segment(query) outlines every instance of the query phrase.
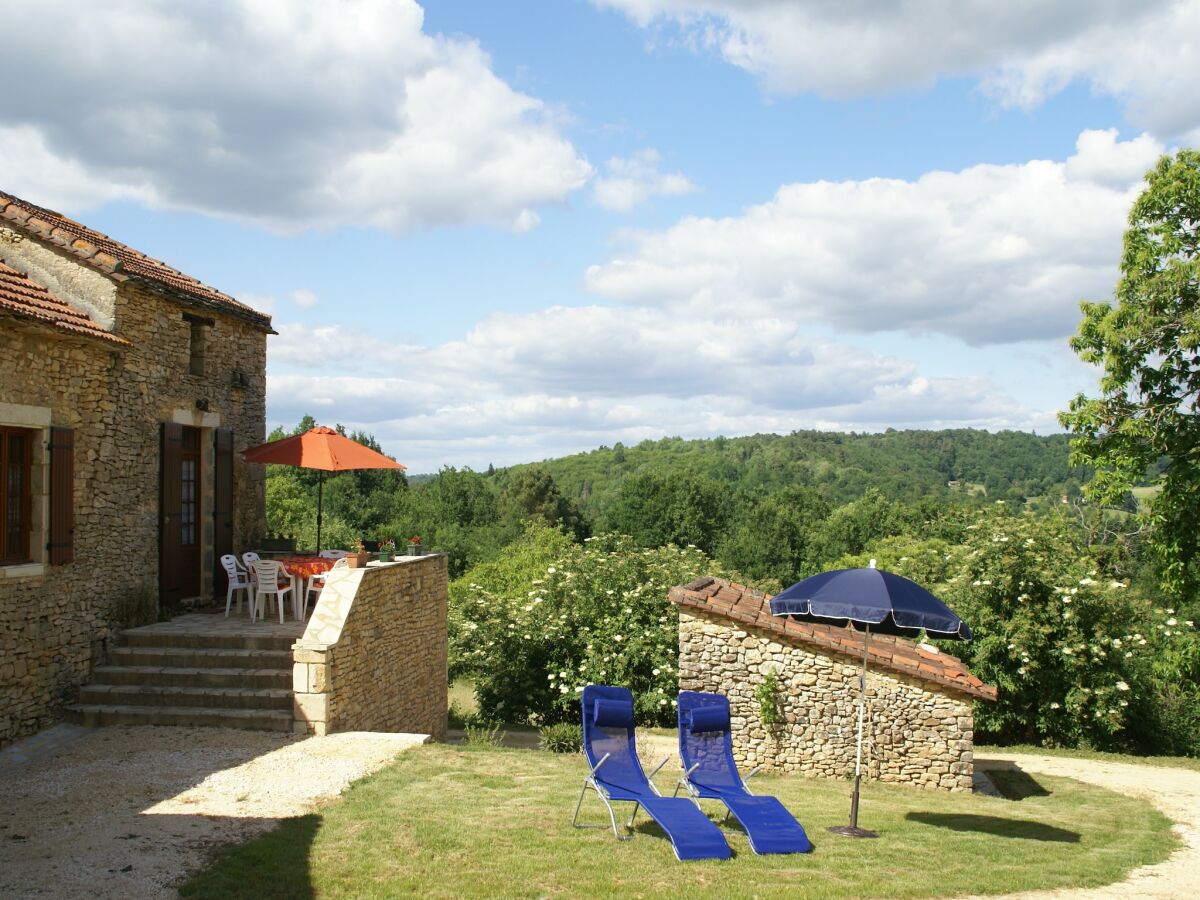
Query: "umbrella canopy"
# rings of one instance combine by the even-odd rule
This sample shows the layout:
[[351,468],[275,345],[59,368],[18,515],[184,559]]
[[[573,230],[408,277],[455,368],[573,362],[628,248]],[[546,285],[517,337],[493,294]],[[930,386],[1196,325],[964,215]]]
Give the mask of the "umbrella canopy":
[[867,626],[875,633],[913,637],[923,630],[940,638],[971,640],[971,630],[955,613],[923,587],[902,576],[875,568],[873,559],[871,567],[836,570],[815,575],[789,587],[771,600],[771,612],[776,615],[789,615],[804,621],[823,622],[843,620]]
[[250,463],[288,465],[317,470],[322,473],[318,483],[317,549],[320,550],[323,490],[323,473],[327,471],[343,471],[365,469],[406,469],[404,465],[327,427],[317,426],[304,433],[270,442],[242,451],[244,459]]
[[404,465],[340,434],[331,428],[318,426],[304,433],[266,443],[243,451],[244,460],[251,463],[288,465],[324,471],[339,471],[363,469],[405,469]]
[[850,821],[848,825],[829,828],[831,832],[854,837],[877,837],[876,833],[858,827],[863,734],[866,700],[867,659],[871,632],[913,637],[923,631],[948,639],[971,640],[971,630],[955,613],[923,587],[904,577],[877,569],[873,558],[869,567],[828,571],[808,578],[786,589],[771,600],[771,613],[811,622],[844,621],[849,628],[858,623],[865,628],[859,702],[854,785],[851,797]]

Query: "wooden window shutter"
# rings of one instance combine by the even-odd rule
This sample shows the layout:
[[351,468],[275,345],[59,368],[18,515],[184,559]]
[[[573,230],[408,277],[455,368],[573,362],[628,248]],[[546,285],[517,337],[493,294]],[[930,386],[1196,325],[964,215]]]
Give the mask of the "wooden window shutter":
[[233,552],[233,514],[234,498],[233,465],[234,440],[232,428],[219,428],[214,430],[214,494],[213,513],[214,535],[214,568],[213,587],[215,595],[222,595],[225,582],[225,572],[220,563],[220,556]]
[[50,521],[48,548],[49,564],[56,565],[70,563],[74,558],[73,540],[75,523],[74,496],[74,430],[63,427],[51,427],[50,432]]
[[182,489],[180,477],[183,436],[183,425],[168,422],[162,424],[161,442],[160,497],[160,532],[159,585],[160,601],[167,605],[174,605],[181,597],[180,577],[181,549],[179,534],[182,511]]

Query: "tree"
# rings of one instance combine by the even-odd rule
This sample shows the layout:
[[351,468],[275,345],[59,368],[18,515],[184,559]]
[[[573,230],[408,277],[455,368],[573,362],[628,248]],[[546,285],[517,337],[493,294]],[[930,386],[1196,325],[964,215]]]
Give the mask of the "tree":
[[890,500],[875,488],[870,488],[857,500],[837,508],[823,521],[810,540],[809,563],[815,569],[825,568],[840,556],[861,553],[874,542],[919,525],[919,516],[900,503]]
[[631,536],[643,547],[660,547],[670,543],[683,547],[694,544],[706,553],[712,553],[725,530],[731,511],[731,503],[728,489],[712,479],[669,471],[664,472],[652,471],[633,475],[622,482],[620,495],[608,511],[608,528]]
[[1146,177],[1147,186],[1132,208],[1121,261],[1121,276],[1115,288],[1116,304],[1082,302],[1083,319],[1071,345],[1084,361],[1102,366],[1101,397],[1076,396],[1059,419],[1073,432],[1072,461],[1096,466],[1095,477],[1086,488],[1090,500],[1119,507],[1126,493],[1161,459],[1167,460],[1160,491],[1150,504],[1150,547],[1158,559],[1163,588],[1177,594],[1193,594],[1200,585],[1196,557],[1200,546],[1200,422],[1196,407],[1200,386],[1200,152],[1182,149],[1173,157],[1164,155]]
[[815,490],[795,484],[761,499],[748,508],[739,522],[721,544],[719,556],[721,561],[739,573],[762,579],[775,579],[781,588],[792,584],[802,576],[814,535],[829,513],[829,505]]
[[509,479],[500,496],[500,506],[505,520],[511,524],[533,520],[552,527],[561,527],[564,531],[581,539],[586,536],[576,507],[563,496],[556,482],[549,472],[538,466],[529,466],[517,470]]

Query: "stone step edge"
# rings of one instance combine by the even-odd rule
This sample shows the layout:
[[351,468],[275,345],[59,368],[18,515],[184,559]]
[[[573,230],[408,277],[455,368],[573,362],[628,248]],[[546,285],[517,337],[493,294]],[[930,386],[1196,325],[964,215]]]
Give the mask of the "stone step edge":
[[272,635],[216,635],[209,633],[134,634],[121,632],[116,642],[118,646],[134,648],[197,648],[262,650],[283,651],[290,650],[297,638]]
[[65,708],[83,720],[87,715],[106,716],[125,716],[139,718],[170,717],[174,718],[183,717],[199,720],[224,719],[247,720],[263,719],[288,724],[289,730],[293,721],[292,711],[248,709],[229,709],[218,707],[185,707],[88,704],[75,704]]
[[93,669],[93,683],[99,683],[98,679],[110,673],[132,674],[150,676],[165,674],[177,677],[202,677],[208,675],[219,676],[244,677],[256,675],[265,675],[278,676],[285,673],[290,679],[293,668],[291,664],[286,667],[266,667],[260,668],[238,667],[194,667],[123,665],[107,664]]
[[[206,688],[202,686],[192,686],[161,684],[111,684],[104,682],[92,682],[79,689],[79,698],[88,697],[88,703],[94,706],[115,706],[112,703],[103,703],[102,696],[111,694],[128,695],[143,695],[155,697],[219,697],[223,700],[273,700],[278,701],[289,700],[296,694],[287,688]],[[116,706],[157,706],[153,703],[139,703],[125,702]],[[220,704],[214,703],[204,709],[220,708]]]
[[234,648],[209,647],[152,646],[118,646],[111,649],[110,654],[125,656],[140,654],[179,655],[197,655],[202,656],[240,658],[255,656],[264,656],[278,658],[286,657],[291,658],[293,654],[292,649]]
[[164,668],[202,668],[289,669],[293,663],[293,654],[289,651],[276,651],[193,648],[120,647],[109,650],[109,664]]

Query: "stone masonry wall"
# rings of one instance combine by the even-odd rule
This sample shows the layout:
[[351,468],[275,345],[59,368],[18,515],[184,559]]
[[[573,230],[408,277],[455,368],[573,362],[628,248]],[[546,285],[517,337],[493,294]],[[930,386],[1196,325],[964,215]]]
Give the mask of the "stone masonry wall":
[[448,603],[447,556],[439,554],[417,557],[401,557],[393,563],[332,571],[303,638],[294,645],[295,730],[300,733],[322,734],[358,730],[428,734],[438,741],[446,738],[448,637],[447,612]]
[[[114,629],[155,615],[158,585],[159,446],[161,422],[182,420],[191,426],[233,428],[236,452],[265,439],[265,332],[242,321],[211,312],[205,376],[189,374],[190,324],[181,317],[187,308],[131,281],[95,301],[114,308],[115,332],[131,342],[125,347],[68,336],[14,317],[0,316],[0,424],[39,428],[33,470],[35,546],[31,565],[0,566],[0,747],[47,725],[104,656]],[[47,512],[48,454],[45,445],[50,425],[74,429],[74,562],[52,567],[46,562],[44,525]],[[235,550],[247,546],[264,531],[264,470],[246,465],[235,452]],[[212,588],[211,431],[206,431],[205,491],[202,500],[203,539],[208,549],[202,562],[205,593]],[[23,244],[9,233],[0,243],[0,257],[20,270]],[[249,374],[249,386],[233,387],[233,370]],[[96,279],[82,278],[72,289],[83,290]],[[197,399],[208,400],[208,412],[197,411]]]
[[[846,657],[831,657],[800,646],[781,644],[765,633],[721,618],[680,611],[679,689],[722,693],[730,700],[734,757],[741,768],[759,767],[820,777],[841,778],[854,774],[860,663]],[[951,791],[971,791],[973,763],[973,722],[971,699],[948,694],[900,674],[868,670],[867,691],[869,721],[864,722],[864,777]],[[778,677],[781,722],[765,727],[755,693],[770,670]]]

